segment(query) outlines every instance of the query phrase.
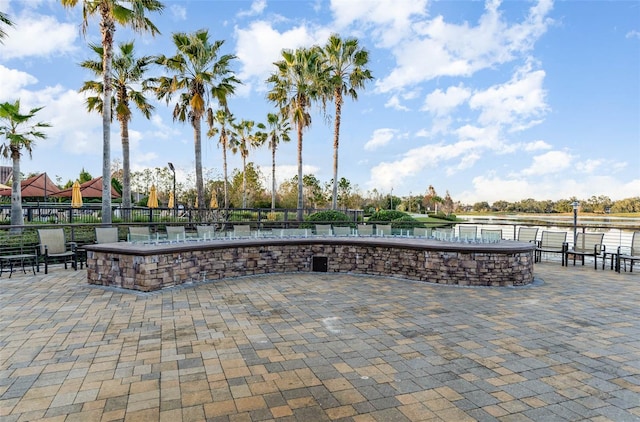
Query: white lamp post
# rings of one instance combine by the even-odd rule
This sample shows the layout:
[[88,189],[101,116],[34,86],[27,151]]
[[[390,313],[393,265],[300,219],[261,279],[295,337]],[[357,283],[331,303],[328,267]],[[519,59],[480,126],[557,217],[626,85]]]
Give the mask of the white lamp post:
[[574,239],[574,248],[577,241],[577,216],[579,205],[580,205],[578,201],[575,201],[571,204],[573,208],[573,213],[574,221],[573,219]]
[[176,177],[174,165],[170,162],[168,162],[168,166],[171,171],[172,171],[173,177],[173,187],[174,207],[174,216],[178,215],[177,214],[177,206],[176,187]]

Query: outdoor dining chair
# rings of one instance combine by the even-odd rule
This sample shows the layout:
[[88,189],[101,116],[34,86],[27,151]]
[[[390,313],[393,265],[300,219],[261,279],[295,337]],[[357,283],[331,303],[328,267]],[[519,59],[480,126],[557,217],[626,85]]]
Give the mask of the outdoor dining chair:
[[637,231],[633,233],[631,247],[627,247],[619,246],[617,255],[616,264],[616,268],[617,272],[620,272],[621,264],[625,264],[623,265],[626,272],[626,262],[630,260],[630,272],[633,272],[633,267],[634,261],[640,261],[640,232]]
[[166,231],[168,240],[173,241],[185,240],[186,236],[186,234],[184,226],[166,226]]
[[116,243],[119,241],[118,234],[118,227],[95,227],[95,233],[96,243]]
[[597,258],[602,255],[606,248],[603,242],[604,233],[577,233],[575,245],[571,248],[567,248],[565,254],[565,261],[568,266],[568,256],[573,254],[573,264],[575,267],[576,257],[581,257],[582,263],[584,266],[585,256],[592,256],[594,259],[594,268],[597,269]]
[[48,267],[50,262],[55,261],[63,261],[65,269],[68,269],[67,264],[70,262],[74,270],[77,270],[77,261],[76,244],[73,242],[66,243],[65,238],[64,229],[61,228],[57,229],[39,229],[38,233],[40,249],[40,253],[43,258],[45,269],[45,274],[48,274]]

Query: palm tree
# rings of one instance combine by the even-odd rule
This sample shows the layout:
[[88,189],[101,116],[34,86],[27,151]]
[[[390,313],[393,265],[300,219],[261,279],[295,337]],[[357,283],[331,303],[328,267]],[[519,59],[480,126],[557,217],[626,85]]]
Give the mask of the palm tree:
[[268,113],[267,118],[267,122],[270,129],[267,135],[272,155],[272,199],[271,206],[272,212],[275,208],[276,194],[276,179],[275,175],[276,169],[276,153],[277,147],[280,141],[289,142],[290,140],[289,134],[290,126],[285,116],[277,113]]
[[173,119],[183,122],[188,121],[194,129],[194,140],[197,199],[200,204],[205,204],[204,187],[202,169],[201,136],[201,122],[204,116],[209,128],[213,127],[214,119],[214,113],[210,106],[211,100],[216,98],[221,108],[227,107],[227,97],[234,93],[236,85],[240,84],[230,67],[232,60],[237,57],[230,54],[220,55],[220,50],[224,42],[221,40],[210,43],[208,30],[199,30],[191,34],[181,33],[173,33],[173,41],[177,50],[173,57],[159,56],[157,62],[165,67],[167,71],[173,73],[173,77],[161,77],[157,79],[156,93],[159,99],[165,98],[168,104],[175,93],[181,93],[174,107],[173,114]]
[[341,39],[338,35],[332,34],[322,50],[325,65],[328,66],[326,77],[327,96],[332,99],[335,105],[334,138],[332,209],[337,209],[338,173],[338,155],[342,105],[344,101],[344,95],[348,96],[355,100],[357,99],[357,90],[363,88],[366,81],[373,79],[370,70],[366,69],[368,61],[368,51],[359,47],[358,39],[354,38]]
[[[0,12],[0,24],[2,24],[8,26],[8,27],[13,26],[13,22],[10,19],[6,13]],[[2,40],[6,35],[6,33],[4,29],[0,25],[0,43],[3,43]]]
[[[221,108],[217,110],[214,116],[214,123],[220,124],[220,129],[214,126],[210,127],[207,136],[212,137],[219,133],[220,134],[219,143],[222,149],[223,157],[223,172],[224,208],[228,209],[229,204],[228,197],[228,176],[227,155],[227,151],[235,141],[235,132],[233,131],[234,121],[234,116],[226,109]],[[226,128],[228,124],[230,128]]]
[[24,225],[24,219],[22,210],[20,158],[22,154],[21,149],[26,149],[31,157],[33,147],[35,143],[36,139],[46,139],[46,135],[39,130],[42,128],[50,127],[50,124],[41,122],[31,125],[30,120],[44,107],[34,108],[24,115],[20,111],[20,101],[18,100],[13,103],[7,102],[0,104],[0,135],[6,139],[6,143],[0,144],[0,153],[6,158],[11,158],[13,175],[12,179],[11,212],[11,225]]
[[264,124],[260,123],[256,125],[254,121],[242,119],[238,124],[234,126],[235,132],[237,136],[234,143],[231,146],[232,151],[235,155],[239,151],[243,162],[243,185],[242,208],[247,208],[246,187],[246,177],[247,165],[246,161],[249,155],[249,150],[258,146],[262,143],[265,138],[264,133],[259,131],[254,132],[254,127],[260,129],[265,129]]
[[[100,15],[101,44],[103,48],[103,93],[102,104],[111,104],[112,88],[111,73],[113,43],[116,24],[129,27],[138,32],[148,31],[153,35],[160,33],[154,24],[145,16],[145,12],[161,12],[165,5],[157,0],[60,0],[64,7],[75,7],[78,3],[82,4],[83,19],[82,28],[86,34],[89,16]],[[102,223],[107,224],[112,223],[111,208],[110,135],[111,108],[106,106],[103,110],[103,145],[102,200]]]
[[319,97],[319,91],[318,84],[322,79],[321,53],[318,47],[301,48],[294,51],[286,49],[282,51],[282,60],[275,63],[277,69],[266,81],[272,85],[271,91],[267,94],[267,98],[278,106],[282,114],[287,116],[297,131],[298,167],[298,190],[297,217],[300,222],[303,218],[303,175],[302,156],[303,130],[311,125],[311,117],[309,113],[311,102]]
[[[136,58],[134,54],[134,43],[132,41],[119,44],[119,50],[113,57],[111,78],[113,85],[114,95],[111,103],[112,113],[120,123],[123,160],[122,199],[122,205],[126,213],[132,207],[131,200],[130,171],[129,134],[128,128],[132,113],[131,105],[135,106],[148,120],[154,108],[144,95],[144,91],[148,89],[144,77],[147,70],[152,61],[152,56]],[[101,81],[86,81],[79,92],[91,92],[99,95],[87,97],[87,110],[102,113],[103,109],[102,99],[103,85]],[[103,60],[104,50],[102,46],[90,45],[91,49],[99,56],[100,60],[87,60],[81,63],[82,67],[91,71],[96,75],[103,75]],[[143,86],[137,91],[136,86]]]

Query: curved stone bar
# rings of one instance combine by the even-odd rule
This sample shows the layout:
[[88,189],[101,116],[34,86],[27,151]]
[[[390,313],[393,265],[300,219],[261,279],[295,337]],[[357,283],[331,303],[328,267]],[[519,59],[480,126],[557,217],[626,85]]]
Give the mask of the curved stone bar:
[[107,285],[143,291],[151,291],[185,283],[259,274],[320,271],[396,277],[435,283],[471,286],[513,286],[530,284],[533,280],[533,244],[510,241],[495,243],[454,243],[416,238],[390,237],[328,237],[317,236],[305,238],[254,238],[190,241],[178,243],[152,244],[120,243],[87,245],[87,271],[89,284]]

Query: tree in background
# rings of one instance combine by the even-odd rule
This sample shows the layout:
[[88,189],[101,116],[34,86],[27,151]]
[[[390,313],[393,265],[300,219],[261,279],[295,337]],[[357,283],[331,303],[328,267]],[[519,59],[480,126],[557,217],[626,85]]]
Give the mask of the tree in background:
[[298,194],[297,211],[297,221],[303,221],[303,162],[302,158],[303,138],[303,131],[311,125],[310,107],[312,102],[318,98],[320,94],[319,84],[321,80],[322,60],[320,49],[316,48],[301,48],[294,51],[286,49],[281,52],[282,59],[275,63],[276,71],[267,79],[267,83],[271,85],[271,89],[267,95],[268,100],[274,103],[279,109],[281,114],[288,116],[297,133]]
[[260,145],[265,138],[262,131],[254,131],[254,128],[260,129],[264,129],[265,127],[261,122],[256,125],[254,121],[242,119],[234,128],[236,135],[235,140],[231,145],[231,149],[234,154],[239,152],[241,156],[243,165],[242,176],[243,174],[243,185],[242,208],[247,208],[246,192],[247,158],[248,158],[250,149],[255,148]]
[[173,76],[162,76],[155,80],[158,99],[165,99],[169,104],[175,94],[179,94],[173,110],[173,119],[182,122],[187,122],[193,127],[194,141],[197,198],[199,204],[205,204],[205,196],[202,169],[202,150],[201,146],[202,130],[200,126],[204,117],[210,129],[214,123],[214,113],[211,107],[211,102],[215,99],[221,108],[226,109],[228,97],[234,94],[235,88],[240,82],[235,76],[231,68],[232,61],[237,57],[230,54],[221,55],[220,51],[225,41],[220,40],[210,43],[208,30],[199,30],[191,34],[181,33],[173,33],[173,41],[177,51],[173,57],[159,56],[156,61],[166,69]]
[[272,159],[272,178],[271,201],[271,209],[274,210],[276,201],[276,151],[280,142],[289,142],[290,140],[289,134],[290,126],[285,116],[278,113],[268,113],[267,118],[267,122],[269,129],[267,136],[269,148],[271,149]]
[[230,194],[232,204],[240,204],[245,200],[245,205],[241,208],[253,207],[256,201],[262,201],[267,196],[261,182],[262,176],[259,169],[254,166],[254,163],[248,162],[243,172],[237,169],[235,169],[232,174]]
[[[103,82],[103,104],[111,104],[112,86],[111,76],[112,54],[116,23],[130,28],[137,32],[147,31],[154,35],[160,33],[154,24],[144,15],[148,12],[161,12],[164,7],[162,3],[156,0],[60,0],[64,7],[75,7],[78,3],[82,3],[83,20],[82,27],[84,34],[88,26],[89,16],[100,15],[101,44],[103,48]],[[103,142],[102,223],[109,225],[112,221],[111,208],[110,139],[111,107],[105,107],[102,114],[103,120]]]
[[39,122],[34,124],[30,122],[43,107],[35,108],[24,114],[20,111],[20,100],[17,100],[13,103],[7,102],[0,104],[0,136],[4,138],[5,142],[0,145],[0,152],[4,157],[12,159],[12,169],[13,173],[11,203],[11,225],[24,225],[24,219],[22,209],[20,160],[22,153],[22,149],[25,149],[31,158],[33,148],[37,139],[46,139],[46,135],[40,130],[51,126],[44,122]]
[[207,133],[207,137],[212,137],[219,133],[220,135],[218,145],[222,148],[223,160],[223,185],[224,207],[225,209],[229,208],[228,181],[228,174],[227,151],[231,145],[235,143],[235,137],[236,135],[233,129],[234,125],[234,117],[227,108],[219,108],[216,112],[213,117],[214,124],[220,125],[219,129],[214,126],[210,127]]
[[[115,115],[116,119],[120,122],[120,129],[123,159],[122,180],[122,205],[126,213],[131,207],[130,157],[129,138],[129,124],[131,120],[132,110],[131,105],[135,106],[148,120],[154,108],[143,94],[149,90],[145,75],[152,60],[152,56],[135,57],[133,41],[119,44],[119,49],[112,59],[111,76],[114,93],[111,104],[111,116]],[[105,87],[101,81],[86,81],[80,91],[94,93],[98,95],[87,97],[86,101],[88,110],[103,113],[102,95]],[[98,45],[90,45],[91,49],[97,54],[99,60],[86,60],[81,63],[81,67],[89,70],[98,76],[103,74],[104,48]],[[142,89],[136,89],[139,85]]]
[[335,108],[334,125],[333,187],[332,194],[332,209],[337,209],[338,189],[338,156],[342,106],[344,102],[344,95],[357,100],[357,91],[363,88],[366,82],[374,78],[366,67],[369,59],[368,51],[360,47],[357,38],[350,38],[342,39],[338,34],[332,34],[326,44],[321,50],[322,58],[327,70],[321,73],[320,78],[325,78],[322,82],[325,86],[324,96],[333,100]]
[[13,26],[13,22],[11,21],[9,17],[6,13],[0,12],[0,43],[4,43],[3,42],[2,40],[6,37],[6,33],[3,27],[4,26],[10,27]]

